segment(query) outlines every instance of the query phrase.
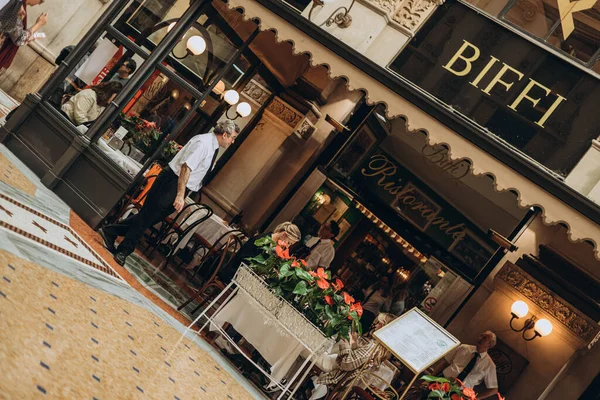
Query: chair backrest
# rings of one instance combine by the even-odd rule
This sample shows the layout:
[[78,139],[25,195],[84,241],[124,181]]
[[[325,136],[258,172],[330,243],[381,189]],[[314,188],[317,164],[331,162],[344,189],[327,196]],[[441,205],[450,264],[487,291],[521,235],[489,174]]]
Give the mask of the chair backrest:
[[147,175],[135,189],[132,195],[131,203],[142,205],[156,179],[159,175]]
[[[234,234],[229,234],[225,243],[224,243],[219,247],[214,247],[207,256],[203,257],[203,262],[208,261],[209,265],[210,277],[206,282],[212,282],[218,275],[222,267],[228,264],[242,245],[242,242],[238,235]],[[200,265],[199,268],[205,268],[205,265]]]
[[[213,214],[213,210],[208,206],[202,204],[196,203],[192,203],[184,208],[178,215],[173,222],[173,223],[177,222],[181,228],[192,216],[196,217],[200,214],[200,218],[196,219],[190,224],[185,229],[181,236],[183,238],[190,232],[194,231],[198,225],[209,219]],[[183,214],[186,209],[193,205],[198,206],[187,215]]]

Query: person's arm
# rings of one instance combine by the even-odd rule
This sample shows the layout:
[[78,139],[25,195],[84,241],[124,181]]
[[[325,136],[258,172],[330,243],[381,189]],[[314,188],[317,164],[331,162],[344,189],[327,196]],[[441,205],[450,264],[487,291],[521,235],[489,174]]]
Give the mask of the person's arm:
[[483,392],[477,395],[477,400],[481,400],[486,399],[495,395],[498,393],[498,389],[496,388],[489,388],[491,389],[487,389]]
[[366,345],[352,350],[352,345],[349,343],[342,348],[342,344],[340,347],[340,354],[338,360],[339,369],[343,371],[353,371],[359,368],[365,364],[369,359],[372,354],[373,346],[376,344]]
[[38,16],[38,17],[35,24],[30,28],[31,33],[35,33],[36,32],[48,22],[48,13],[43,13]]
[[173,204],[174,207],[177,212],[180,212],[183,208],[185,204],[185,194],[187,183],[188,182],[191,170],[186,163],[181,166],[178,182],[176,198]]

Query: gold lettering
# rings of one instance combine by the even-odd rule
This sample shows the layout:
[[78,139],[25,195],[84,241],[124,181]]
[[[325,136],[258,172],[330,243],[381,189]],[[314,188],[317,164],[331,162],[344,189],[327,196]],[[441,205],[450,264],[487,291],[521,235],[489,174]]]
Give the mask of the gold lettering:
[[574,13],[586,10],[592,8],[597,1],[598,0],[581,0],[573,2],[569,0],[557,0],[557,4],[559,12],[560,19],[562,27],[563,35],[564,40],[566,40],[574,30],[574,22],[573,15]]
[[514,82],[510,83],[502,80],[503,75],[509,70],[513,72],[518,76],[518,80],[522,79],[524,75],[520,72],[503,62],[503,66],[495,77],[491,81],[483,92],[489,95],[491,90],[495,85],[499,83],[505,87],[507,91],[513,86]]
[[546,96],[550,94],[551,90],[543,85],[534,80],[529,77],[530,82],[528,84],[519,95],[515,100],[509,107],[511,109],[517,113],[517,108],[523,99],[527,99],[532,103],[535,108],[541,99],[535,99],[528,95],[532,88],[536,86],[542,88],[546,92]]
[[475,87],[479,87],[477,85],[479,84],[481,80],[487,73],[497,61],[500,61],[498,59],[492,56],[491,55],[491,59],[488,63],[482,70],[479,74],[470,84]]
[[542,117],[539,121],[536,122],[536,124],[543,128],[544,128],[544,124],[554,111],[557,109],[561,102],[566,100],[567,99],[559,95],[557,95],[557,99],[555,101]]
[[[461,47],[447,64],[442,67],[457,76],[464,76],[469,74],[472,68],[472,62],[478,59],[480,55],[480,51],[477,47],[463,39],[464,43]],[[465,68],[461,71],[457,71],[451,68],[458,59],[462,59],[466,64]],[[474,53],[471,57],[465,57],[462,53],[469,47],[473,49]]]

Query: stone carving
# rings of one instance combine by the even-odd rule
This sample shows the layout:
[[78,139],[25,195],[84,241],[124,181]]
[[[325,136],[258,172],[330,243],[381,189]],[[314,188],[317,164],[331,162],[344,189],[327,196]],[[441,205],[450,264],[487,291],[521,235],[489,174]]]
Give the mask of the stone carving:
[[522,16],[525,21],[530,22],[534,20],[538,12],[537,5],[529,1],[520,1],[518,2],[517,3],[517,8],[521,10]]
[[574,309],[542,285],[532,279],[516,266],[508,262],[498,274],[497,277],[508,284],[563,324],[577,336],[585,341],[593,340],[596,335],[598,330],[598,326],[594,324],[583,314]]
[[443,4],[445,0],[367,0],[378,8],[386,12],[393,21],[410,30],[415,30],[429,13],[431,11],[437,6]]
[[426,16],[437,6],[443,4],[445,0],[403,0],[399,7],[393,15],[393,20],[406,28],[414,30],[418,27]]
[[285,123],[292,128],[296,128],[304,116],[295,110],[284,102],[279,97],[275,97],[267,107],[266,109],[279,119]]
[[271,93],[255,81],[251,80],[245,87],[242,92],[244,94],[252,101],[259,105],[263,105],[270,97]]

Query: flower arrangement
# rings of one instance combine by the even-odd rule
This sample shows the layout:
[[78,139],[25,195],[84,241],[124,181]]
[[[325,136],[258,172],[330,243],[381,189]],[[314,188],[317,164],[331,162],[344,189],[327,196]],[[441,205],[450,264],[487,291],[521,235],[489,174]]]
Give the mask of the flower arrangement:
[[248,259],[250,265],[258,275],[262,277],[273,293],[291,302],[328,337],[349,339],[351,329],[362,335],[362,328],[360,321],[363,311],[360,302],[356,302],[352,296],[343,291],[344,285],[340,278],[332,279],[330,272],[320,268],[315,271],[307,271],[307,261],[290,256],[289,250],[283,242],[275,243],[269,236],[256,241],[255,245],[261,248],[262,252],[259,256]]
[[137,148],[145,154],[147,154],[153,147],[156,141],[158,141],[162,132],[156,125],[156,123],[147,121],[136,115],[129,115],[121,113],[120,118],[120,125],[129,131],[125,139],[125,140]]
[[[426,375],[420,379],[430,383],[428,387],[429,393],[426,399],[439,399],[462,400],[477,400],[477,395],[472,388],[465,387],[461,381],[457,379],[451,379]],[[498,400],[506,400],[499,393],[497,394]]]

